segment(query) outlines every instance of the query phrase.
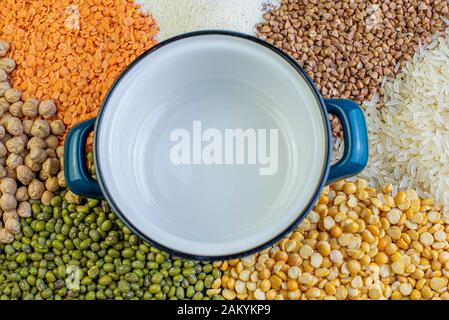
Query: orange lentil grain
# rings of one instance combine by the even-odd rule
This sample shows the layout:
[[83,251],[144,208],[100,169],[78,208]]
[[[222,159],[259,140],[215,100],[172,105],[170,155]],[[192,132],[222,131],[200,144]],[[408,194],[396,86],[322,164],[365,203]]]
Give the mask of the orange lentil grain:
[[0,37],[12,43],[9,54],[18,64],[11,78],[14,86],[21,89],[25,98],[33,96],[39,99],[57,99],[58,107],[57,117],[70,127],[81,120],[94,117],[109,87],[121,71],[139,55],[155,44],[154,36],[159,31],[152,16],[140,13],[132,0],[93,0],[73,1],[65,0],[55,1],[51,0],[29,1],[1,0],[0,5]]

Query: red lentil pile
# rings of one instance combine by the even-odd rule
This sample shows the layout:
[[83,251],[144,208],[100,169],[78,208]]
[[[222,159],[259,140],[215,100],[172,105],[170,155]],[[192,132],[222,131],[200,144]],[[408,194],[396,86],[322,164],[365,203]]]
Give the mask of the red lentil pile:
[[13,81],[12,85],[23,91],[23,98],[27,99],[32,96],[39,100],[52,99],[58,101],[58,117],[69,127],[79,121],[95,116],[105,94],[113,81],[122,70],[140,54],[155,44],[153,37],[158,31],[154,21],[150,16],[141,14],[132,0],[45,0],[40,1],[22,0],[1,0],[0,5],[0,37],[11,43],[10,56],[16,61],[18,66],[11,78]]

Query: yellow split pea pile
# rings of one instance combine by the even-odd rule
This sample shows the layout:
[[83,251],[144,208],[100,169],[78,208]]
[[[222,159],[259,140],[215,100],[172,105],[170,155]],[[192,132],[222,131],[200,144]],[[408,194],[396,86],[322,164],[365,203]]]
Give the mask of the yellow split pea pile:
[[222,294],[225,299],[255,299],[259,300],[274,299],[407,299],[449,299],[448,285],[449,275],[449,247],[447,235],[449,231],[449,218],[441,214],[430,199],[420,199],[415,191],[400,192],[393,198],[391,185],[384,187],[381,193],[367,186],[366,180],[358,180],[354,183],[342,181],[334,184],[324,190],[312,212],[290,236],[271,248],[240,260],[233,260],[215,263],[224,273],[221,279]]

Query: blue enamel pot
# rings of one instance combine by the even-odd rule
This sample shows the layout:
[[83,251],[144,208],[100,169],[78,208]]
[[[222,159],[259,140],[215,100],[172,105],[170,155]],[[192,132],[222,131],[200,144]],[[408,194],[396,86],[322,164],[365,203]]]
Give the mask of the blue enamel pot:
[[[292,231],[310,212],[325,185],[357,174],[366,166],[368,158],[368,140],[363,111],[354,101],[340,99],[323,99],[313,83],[299,65],[290,57],[272,45],[251,36],[225,31],[202,31],[181,35],[161,43],[146,52],[130,65],[116,80],[105,97],[97,118],[80,123],[71,129],[65,141],[65,175],[68,186],[75,193],[89,197],[107,199],[115,212],[132,231],[151,244],[174,255],[199,260],[220,260],[248,255],[273,244]],[[331,133],[328,112],[340,118],[343,127],[345,146],[343,158],[332,166]],[[94,131],[93,147],[97,179],[90,178],[85,163],[85,146],[88,135]]]

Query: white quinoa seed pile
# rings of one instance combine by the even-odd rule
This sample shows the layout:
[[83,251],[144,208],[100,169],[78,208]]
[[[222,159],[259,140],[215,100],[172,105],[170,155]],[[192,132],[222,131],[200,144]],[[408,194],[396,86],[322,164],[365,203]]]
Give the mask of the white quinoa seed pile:
[[256,32],[255,25],[263,20],[263,14],[268,10],[280,4],[280,0],[173,0],[136,0],[136,3],[141,4],[141,10],[146,13],[150,13],[156,20],[161,30],[156,37],[158,41],[162,41],[173,36],[187,32],[206,29],[230,30],[255,35]]

